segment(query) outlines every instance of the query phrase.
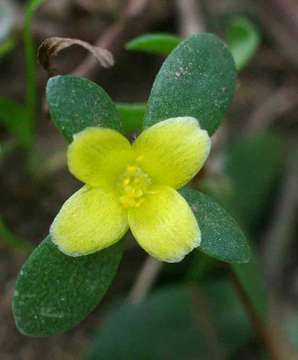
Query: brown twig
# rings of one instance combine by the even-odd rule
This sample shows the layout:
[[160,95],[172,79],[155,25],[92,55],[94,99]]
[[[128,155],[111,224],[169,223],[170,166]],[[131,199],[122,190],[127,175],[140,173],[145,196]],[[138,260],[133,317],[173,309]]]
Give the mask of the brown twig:
[[298,147],[295,147],[291,152],[288,162],[285,177],[280,195],[277,200],[272,217],[272,220],[264,235],[264,247],[265,245],[264,257],[269,279],[272,285],[270,290],[274,291],[277,289],[276,284],[281,284],[282,282],[281,276],[282,274],[284,262],[284,258],[288,249],[290,240],[292,239],[292,231],[296,221],[295,212],[298,206],[298,195],[297,191],[298,177],[298,164],[297,160],[298,154]]
[[162,267],[162,263],[156,260],[150,256],[148,256],[143,264],[141,269],[137,277],[128,297],[128,301],[133,304],[140,303],[146,296],[149,292],[152,287],[154,282],[159,274]]
[[247,133],[251,133],[266,129],[270,127],[270,126],[276,119],[297,107],[298,105],[297,86],[285,85],[270,95],[267,100],[254,110],[252,114],[248,120],[246,129]]
[[[107,28],[94,44],[94,47],[97,47],[105,49],[111,52],[115,59],[115,54],[119,52],[127,40],[134,34],[138,33],[139,30],[147,25],[149,16],[144,16],[152,0],[128,0],[127,5],[123,13],[117,21]],[[98,65],[98,63],[92,55],[87,55],[83,61],[71,72],[75,75],[85,77],[92,77],[93,74],[101,69]],[[46,101],[43,101],[43,108],[45,112],[48,112]],[[143,21],[140,21],[141,17]]]
[[203,17],[202,12],[200,1],[196,0],[176,0],[176,6],[178,11],[179,27],[180,28],[179,32],[182,37],[187,37],[191,35],[205,30],[205,22]]
[[214,325],[212,321],[212,317],[209,310],[207,294],[203,290],[198,288],[195,283],[192,289],[192,306],[193,304],[194,317],[197,321],[200,328],[202,328],[203,332],[204,333],[209,351],[210,357],[215,360],[219,360],[224,358],[224,352],[221,344],[219,340],[219,336]]
[[291,62],[291,63],[298,67],[298,61],[297,54],[298,48],[297,44],[298,28],[297,14],[298,14],[297,0],[268,0],[266,1],[255,1],[259,11],[259,18],[263,24],[263,28],[277,43],[278,47],[278,51],[284,53]]
[[[95,44],[96,47],[100,47],[108,50],[115,55],[129,38],[138,31],[139,27],[144,27],[148,21],[148,17],[144,16],[151,0],[129,0],[126,8],[120,17],[119,20],[106,29],[106,30],[98,39]],[[97,68],[98,68],[97,63],[92,56],[87,56],[77,68],[73,70],[73,74],[80,76],[91,77]]]
[[287,22],[291,28],[291,30],[295,32],[298,37],[298,4],[296,0],[271,0],[272,7],[273,7],[278,15],[287,21]]
[[258,315],[256,310],[245,290],[242,286],[241,282],[239,280],[232,270],[230,272],[231,279],[238,294],[240,300],[253,327],[255,332],[266,348],[269,354],[271,360],[280,360],[284,358],[280,355],[280,350],[277,343],[275,343],[274,338],[268,330],[268,328],[260,318]]

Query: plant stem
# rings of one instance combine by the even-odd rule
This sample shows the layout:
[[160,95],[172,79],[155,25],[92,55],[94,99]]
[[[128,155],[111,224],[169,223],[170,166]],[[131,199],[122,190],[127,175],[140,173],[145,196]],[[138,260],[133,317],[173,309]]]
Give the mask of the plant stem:
[[182,37],[187,37],[200,32],[205,31],[205,20],[202,11],[202,6],[201,1],[195,0],[176,0],[176,5],[178,12],[178,18],[180,30],[179,32]]
[[29,0],[26,4],[24,22],[24,27],[23,36],[25,56],[26,80],[26,106],[28,113],[28,134],[30,137],[29,143],[32,145],[34,138],[35,126],[37,103],[37,90],[36,85],[37,81],[36,60],[36,50],[31,30],[31,25],[32,19],[36,11],[43,2],[45,0]]
[[151,289],[162,267],[162,263],[156,260],[150,256],[148,256],[145,261],[136,279],[134,284],[128,297],[128,301],[133,304],[140,303],[147,295]]
[[[95,43],[95,45],[106,49],[112,52],[114,55],[122,49],[124,43],[133,36],[134,33],[139,33],[138,29],[144,29],[150,19],[149,20],[148,12],[149,6],[152,0],[128,0],[123,12],[117,21],[108,27],[99,37]],[[79,66],[73,70],[73,74],[78,76],[91,77],[98,68],[97,62],[92,55],[88,55]]]
[[[289,156],[286,167],[282,187],[273,211],[272,220],[265,232],[263,241],[264,245],[264,250],[265,266],[269,280],[270,288],[271,292],[277,295],[280,290],[280,286],[276,286],[276,284],[282,284],[282,274],[284,273],[286,261],[286,257],[290,252],[290,246],[294,236],[296,220],[296,210],[298,206],[298,195],[297,191],[298,175],[298,165],[297,161],[298,153],[298,145],[294,145],[290,147]],[[275,265],[279,263],[279,267]]]
[[281,360],[280,352],[271,334],[263,321],[262,321],[257,312],[249,297],[238,278],[234,273],[229,265],[231,279],[238,294],[240,300],[255,331],[257,335],[264,345],[270,355],[270,360]]

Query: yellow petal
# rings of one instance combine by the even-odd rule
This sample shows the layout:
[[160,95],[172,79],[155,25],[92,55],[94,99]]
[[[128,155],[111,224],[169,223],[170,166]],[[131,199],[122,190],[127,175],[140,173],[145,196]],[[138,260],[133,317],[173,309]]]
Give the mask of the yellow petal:
[[211,142],[207,132],[199,127],[198,121],[194,118],[190,117],[178,117],[163,121],[145,130],[137,139],[133,146],[135,148],[139,161],[140,166],[148,173],[155,182],[178,188],[189,182],[194,175],[201,169],[209,153]]
[[154,186],[150,195],[147,194],[141,206],[137,208],[132,208],[128,210],[128,222],[133,234],[140,246],[152,256],[162,261],[171,262],[179,262],[190,252],[195,248],[199,246],[201,238],[198,225],[194,215],[191,209],[184,198],[175,189],[165,186]]
[[93,189],[86,186],[78,191],[67,200],[62,207],[51,226],[50,233],[53,241],[63,253],[72,256],[86,255],[103,249],[110,246],[122,238],[122,237],[128,229],[127,214],[120,205],[119,201],[115,193],[109,189]]
[[71,173],[81,181],[89,185],[96,186],[100,185],[104,182],[109,183],[113,182],[121,172],[123,172],[126,167],[128,162],[132,160],[133,156],[132,148],[129,142],[126,138],[116,131],[111,129],[90,127],[75,135],[73,140],[68,149],[68,165]]

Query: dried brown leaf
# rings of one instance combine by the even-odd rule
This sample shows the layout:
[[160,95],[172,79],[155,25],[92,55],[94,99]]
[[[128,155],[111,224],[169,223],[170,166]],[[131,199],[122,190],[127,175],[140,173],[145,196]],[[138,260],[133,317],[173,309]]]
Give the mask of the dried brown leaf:
[[56,70],[52,68],[51,63],[52,58],[58,55],[60,51],[72,46],[77,45],[82,47],[90,52],[98,61],[103,68],[108,68],[114,65],[114,59],[112,54],[107,50],[97,46],[94,46],[86,42],[79,39],[68,38],[58,37],[51,37],[44,40],[40,46],[38,50],[38,58],[40,63],[44,68],[50,75],[54,75]]

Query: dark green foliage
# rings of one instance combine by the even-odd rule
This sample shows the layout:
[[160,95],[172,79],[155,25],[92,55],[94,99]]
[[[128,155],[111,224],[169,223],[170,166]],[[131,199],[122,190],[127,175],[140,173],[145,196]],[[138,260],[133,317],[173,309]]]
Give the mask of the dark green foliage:
[[200,246],[198,249],[208,255],[223,261],[239,263],[248,262],[250,257],[250,249],[245,236],[237,223],[229,213],[210,197],[198,191],[188,188],[184,188],[181,192],[191,206],[196,217],[202,234],[202,241]]
[[[142,303],[137,305],[125,304],[115,307],[109,317],[102,325],[91,348],[88,360],[113,359],[122,360],[131,359],[154,360],[169,359],[173,360],[188,359],[204,359],[209,360],[214,359],[215,353],[223,358],[232,354],[249,341],[252,335],[250,326],[242,307],[232,286],[229,282],[221,281],[200,289],[183,286],[162,289],[152,294]],[[212,346],[210,343],[210,330],[214,336]]]
[[240,70],[244,68],[254,55],[259,45],[260,41],[260,34],[253,22],[248,19],[244,17],[237,16],[232,18],[229,22],[226,31],[226,36],[228,45],[231,52],[233,56],[237,69]]
[[50,79],[47,86],[47,98],[52,119],[58,128],[69,142],[74,134],[88,127],[96,126],[120,130],[120,122],[119,115],[114,104],[106,92],[100,86],[89,80],[73,76],[57,76]]
[[85,318],[96,306],[111,284],[122,256],[122,244],[119,243],[107,249],[88,256],[84,256],[76,258],[64,255],[53,243],[48,236],[35,250],[24,265],[19,275],[16,286],[13,303],[13,311],[18,329],[24,334],[34,336],[47,336],[62,332],[72,328]]
[[171,34],[161,33],[154,33],[142,35],[130,41],[126,46],[127,50],[138,51],[154,54],[167,55],[183,40],[179,37]]
[[148,109],[145,119],[144,125],[147,127],[155,123],[168,118],[180,116],[192,116],[198,119],[202,128],[206,129],[211,136],[219,125],[233,98],[235,89],[236,79],[236,72],[234,62],[230,52],[226,46],[219,38],[214,35],[206,33],[202,33],[191,37],[182,42],[166,59],[157,76],[153,85],[148,103]]

